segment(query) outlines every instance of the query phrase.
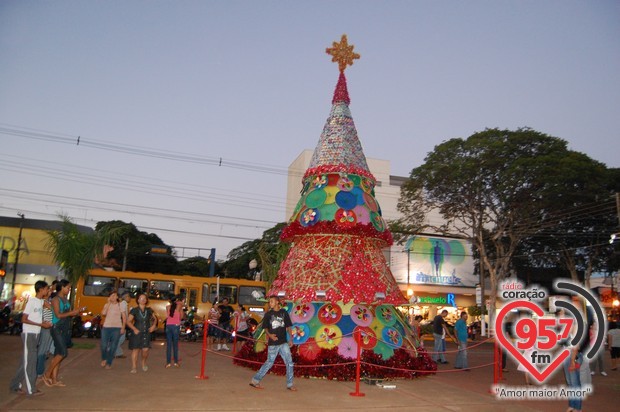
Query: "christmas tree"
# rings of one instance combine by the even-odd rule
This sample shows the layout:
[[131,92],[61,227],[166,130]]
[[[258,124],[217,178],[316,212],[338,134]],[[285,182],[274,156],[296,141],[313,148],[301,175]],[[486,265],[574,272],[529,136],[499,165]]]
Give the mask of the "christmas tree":
[[[402,370],[432,371],[437,368],[420,346],[417,338],[396,306],[407,303],[394,278],[381,250],[392,245],[392,236],[384,220],[374,190],[377,181],[369,170],[349,107],[350,102],[344,70],[359,57],[343,34],[341,41],[326,51],[339,66],[340,74],[332,101],[332,108],[309,166],[302,179],[303,188],[300,199],[287,226],[282,232],[281,241],[291,242],[291,247],[268,294],[284,297],[293,323],[295,364],[305,366],[296,370],[296,374],[303,376],[323,376],[333,379],[345,380],[353,377],[351,365],[325,368],[313,365],[332,365],[350,362],[356,355],[357,345],[361,345],[363,357],[367,362],[387,367],[381,368],[366,367],[366,374],[395,377],[413,377],[421,374]],[[263,359],[267,356],[260,328],[255,335],[256,342],[243,347],[237,357],[245,359]],[[386,366],[397,365],[400,370],[396,372]],[[238,359],[237,363],[258,367]]]

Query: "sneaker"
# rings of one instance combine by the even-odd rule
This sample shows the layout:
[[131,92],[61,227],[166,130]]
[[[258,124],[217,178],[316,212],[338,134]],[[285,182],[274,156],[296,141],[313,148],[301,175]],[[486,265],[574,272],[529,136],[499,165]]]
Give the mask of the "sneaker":
[[43,395],[43,392],[39,390],[37,390],[31,394],[28,395],[30,396],[39,396]]
[[591,376],[594,376],[595,374],[595,373],[593,370],[591,373]]
[[601,374],[603,376],[607,376],[607,373],[604,371],[602,371]]
[[223,345],[219,344],[217,346],[217,351],[221,351],[222,350],[222,346]]
[[225,344],[222,346],[223,350],[228,351],[230,351],[230,348]]

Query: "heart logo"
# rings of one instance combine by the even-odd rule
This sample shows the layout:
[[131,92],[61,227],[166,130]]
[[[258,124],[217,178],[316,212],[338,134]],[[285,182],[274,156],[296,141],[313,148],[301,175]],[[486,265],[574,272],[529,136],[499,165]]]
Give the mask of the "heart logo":
[[[504,319],[509,312],[515,309],[521,309],[526,308],[540,317],[544,316],[544,311],[535,303],[528,301],[513,301],[502,307],[497,316],[495,324],[496,336],[501,345],[512,354],[517,361],[523,365],[538,382],[543,383],[563,362],[570,354],[569,349],[565,349],[556,354],[555,358],[550,362],[541,370],[536,366],[539,364],[534,364],[531,359],[526,358],[519,350],[504,334],[505,332],[503,327]],[[549,358],[552,356],[549,352]]]

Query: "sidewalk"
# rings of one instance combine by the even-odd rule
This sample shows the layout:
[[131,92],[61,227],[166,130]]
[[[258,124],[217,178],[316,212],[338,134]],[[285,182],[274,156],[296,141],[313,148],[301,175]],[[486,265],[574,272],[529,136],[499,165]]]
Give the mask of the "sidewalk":
[[[21,348],[21,338],[0,334],[0,411],[94,411],[128,410],[133,411],[264,411],[389,411],[466,411],[476,412],[497,411],[516,412],[549,411],[564,412],[567,408],[567,401],[515,401],[497,400],[489,391],[493,376],[491,367],[478,367],[492,362],[492,346],[487,342],[468,351],[472,372],[452,371],[455,353],[448,353],[449,365],[441,365],[436,375],[408,381],[391,381],[397,388],[391,389],[360,383],[360,391],[366,396],[360,397],[349,396],[355,389],[355,382],[340,382],[317,379],[295,378],[295,384],[300,391],[292,392],[285,390],[285,378],[281,376],[267,375],[263,381],[264,390],[255,390],[248,385],[254,371],[231,364],[231,352],[208,352],[205,373],[209,379],[201,380],[195,377],[200,374],[201,343],[180,342],[182,364],[180,368],[165,369],[165,343],[161,339],[154,341],[148,363],[150,367],[147,373],[130,374],[131,359],[116,359],[111,370],[105,370],[100,367],[99,341],[85,338],[74,340],[78,347],[96,346],[91,349],[69,349],[69,356],[62,364],[60,373],[67,386],[63,388],[38,386],[45,395],[33,398],[8,393],[8,386],[17,366]],[[620,371],[608,371],[609,377],[593,376],[594,394],[584,402],[584,411],[617,411],[620,397]],[[523,376],[509,360],[510,372],[505,374],[504,385],[523,385]],[[561,372],[553,378],[551,383],[564,383]],[[604,360],[609,367],[609,352]],[[455,345],[448,345],[448,350],[454,350]]]

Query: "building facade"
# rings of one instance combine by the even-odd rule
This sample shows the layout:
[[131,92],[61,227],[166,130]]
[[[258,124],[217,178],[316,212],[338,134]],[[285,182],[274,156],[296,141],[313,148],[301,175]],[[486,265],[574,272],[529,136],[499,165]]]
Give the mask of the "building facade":
[[[0,280],[1,291],[0,300],[4,301],[9,299],[14,285],[15,285],[16,307],[19,306],[19,302],[24,300],[34,292],[33,286],[36,281],[43,280],[48,283],[63,277],[63,272],[56,264],[46,245],[48,237],[48,231],[61,229],[62,222],[36,219],[5,217],[0,216],[0,248],[8,251],[8,263],[5,276]],[[78,226],[79,230],[86,232],[93,232],[92,228],[84,226]],[[15,269],[15,259],[19,248],[19,257],[17,266]]]

